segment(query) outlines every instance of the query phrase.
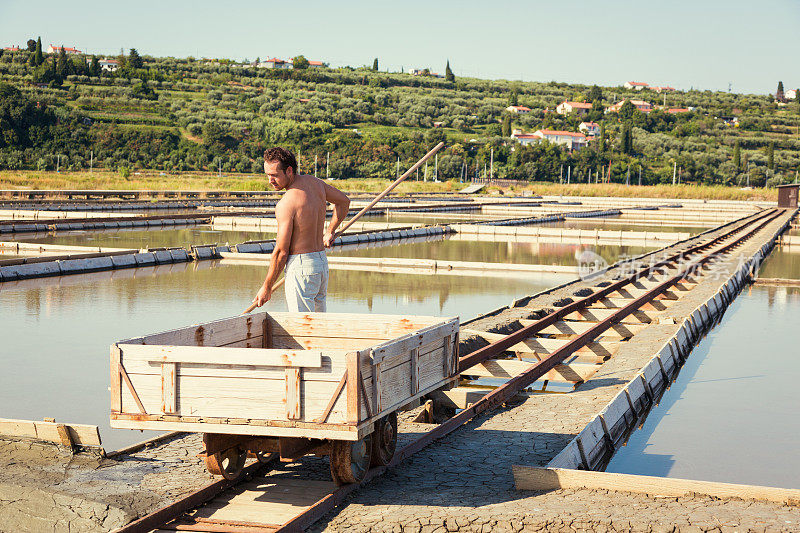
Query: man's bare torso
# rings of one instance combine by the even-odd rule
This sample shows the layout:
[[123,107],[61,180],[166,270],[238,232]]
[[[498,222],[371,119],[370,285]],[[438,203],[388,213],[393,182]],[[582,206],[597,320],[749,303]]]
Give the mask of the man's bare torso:
[[291,243],[289,253],[293,255],[320,251],[324,250],[323,239],[323,234],[326,217],[326,196],[323,182],[313,176],[301,174],[297,176],[280,201],[276,209],[286,209],[290,215],[292,224]]

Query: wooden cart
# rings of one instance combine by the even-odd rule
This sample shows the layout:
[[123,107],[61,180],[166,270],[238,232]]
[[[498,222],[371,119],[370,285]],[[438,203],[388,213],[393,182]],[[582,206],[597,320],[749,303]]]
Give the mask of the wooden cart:
[[275,452],[284,460],[294,460],[306,454],[331,455],[331,473],[337,483],[360,482],[370,465],[387,464],[393,456],[397,435],[397,411],[422,396],[457,380],[459,318],[321,313],[275,313],[259,312],[119,342],[111,346],[111,426],[118,428],[204,432],[206,463],[212,473],[231,479],[239,475],[249,453],[262,460]]

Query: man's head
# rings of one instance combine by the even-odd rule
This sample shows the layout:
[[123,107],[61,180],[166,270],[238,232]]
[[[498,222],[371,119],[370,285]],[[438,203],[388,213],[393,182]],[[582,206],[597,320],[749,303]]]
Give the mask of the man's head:
[[269,183],[276,189],[286,189],[294,180],[297,174],[297,162],[293,153],[281,147],[274,147],[266,150],[264,154],[264,170],[268,177]]

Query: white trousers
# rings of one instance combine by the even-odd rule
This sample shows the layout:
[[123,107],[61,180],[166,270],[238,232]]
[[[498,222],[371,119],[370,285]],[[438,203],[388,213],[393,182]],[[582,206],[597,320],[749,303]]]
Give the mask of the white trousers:
[[326,312],[326,298],[329,275],[327,258],[324,251],[290,255],[285,270],[285,293],[289,312]]

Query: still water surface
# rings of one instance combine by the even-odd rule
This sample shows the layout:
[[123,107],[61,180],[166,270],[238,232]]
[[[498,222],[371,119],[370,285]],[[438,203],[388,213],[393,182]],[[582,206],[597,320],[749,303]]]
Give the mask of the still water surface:
[[[1,333],[4,340],[0,353],[0,417],[28,419],[51,417],[67,422],[95,424],[100,426],[105,449],[115,449],[148,437],[137,431],[111,430],[108,424],[108,346],[120,340],[239,314],[250,302],[266,273],[263,267],[239,265],[219,265],[215,260],[136,269],[4,283],[0,287]],[[369,272],[331,271],[328,303],[330,312],[373,313],[459,316],[463,320],[510,303],[515,299],[566,281],[570,277],[552,275],[530,280],[484,277],[405,275]],[[286,311],[283,292],[279,291],[266,309]]]
[[795,288],[753,286],[735,300],[720,324],[694,349],[674,384],[665,393],[659,405],[653,408],[642,428],[633,433],[627,445],[617,452],[606,470],[612,472],[795,488],[800,488],[800,455],[797,444],[800,440],[800,390],[797,386],[800,369],[797,344],[797,326],[800,321],[800,290]]

